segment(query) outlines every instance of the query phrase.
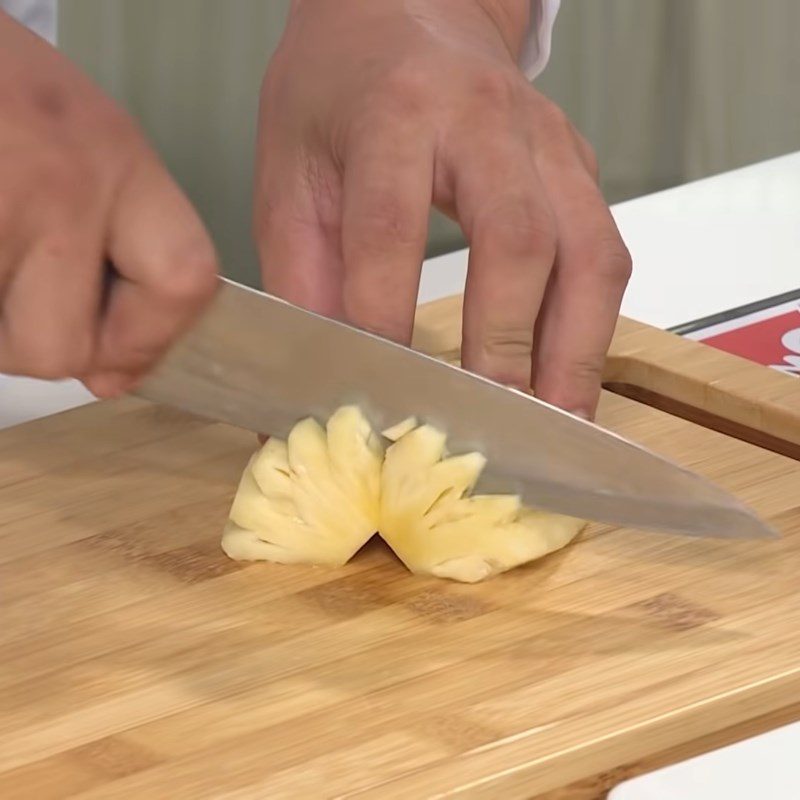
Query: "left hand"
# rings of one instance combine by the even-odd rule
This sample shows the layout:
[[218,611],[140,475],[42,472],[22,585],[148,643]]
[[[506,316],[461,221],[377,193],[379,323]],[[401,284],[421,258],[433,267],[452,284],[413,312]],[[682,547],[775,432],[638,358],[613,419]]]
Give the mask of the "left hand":
[[593,417],[599,395],[602,368],[630,271],[630,259],[598,187],[594,155],[560,109],[528,84],[515,62],[527,21],[529,0],[381,0],[295,0],[281,44],[267,71],[262,88],[255,222],[265,289],[299,305],[405,343],[410,341],[431,203],[459,222],[471,246],[464,306],[462,364],[468,369],[525,390],[575,413]]

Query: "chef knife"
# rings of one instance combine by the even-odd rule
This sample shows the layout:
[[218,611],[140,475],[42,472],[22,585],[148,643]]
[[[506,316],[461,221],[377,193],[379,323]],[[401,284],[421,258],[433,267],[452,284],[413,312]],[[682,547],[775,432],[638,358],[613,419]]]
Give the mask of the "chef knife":
[[325,421],[342,404],[358,403],[378,430],[412,416],[446,430],[449,452],[481,451],[489,460],[479,490],[518,493],[528,505],[581,518],[635,528],[703,536],[750,538],[774,535],[752,511],[714,484],[623,438],[522,393],[339,322],[332,321],[223,278],[222,285],[209,312],[168,354],[161,364],[136,393],[149,400],[178,407],[204,417],[284,438],[299,419],[311,415]]

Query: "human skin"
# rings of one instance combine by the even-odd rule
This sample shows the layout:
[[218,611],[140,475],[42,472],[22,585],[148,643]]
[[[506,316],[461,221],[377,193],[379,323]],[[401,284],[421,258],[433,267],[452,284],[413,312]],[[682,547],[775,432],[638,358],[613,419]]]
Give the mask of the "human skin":
[[[402,342],[409,341],[431,204],[459,221],[471,245],[463,324],[464,367],[523,389],[583,416],[592,417],[599,393],[601,369],[630,270],[630,260],[598,188],[594,155],[560,110],[526,81],[516,63],[528,24],[529,0],[294,0],[281,44],[266,74],[262,88],[254,218],[265,288],[294,302]],[[214,294],[217,266],[213,246],[198,217],[131,120],[57,51],[0,13],[0,372],[48,378],[78,377],[103,397],[131,389],[200,313]],[[106,304],[102,290],[107,260],[119,273]]]
[[[82,379],[90,390],[103,397],[119,394],[135,384],[210,301],[216,286],[217,261],[214,248],[197,214],[131,120],[60,53],[0,11],[0,372],[50,379],[73,377]],[[103,288],[108,260],[114,264],[118,276],[105,298]]]
[[471,247],[463,319],[462,366],[527,391],[582,416],[593,417],[599,396],[602,368],[632,264],[597,184],[597,165],[591,149],[562,111],[527,82],[516,63],[528,24],[529,0],[380,0],[294,0],[280,45],[267,70],[262,84],[254,220],[265,288],[295,303],[406,344],[410,339],[431,204],[458,221]]

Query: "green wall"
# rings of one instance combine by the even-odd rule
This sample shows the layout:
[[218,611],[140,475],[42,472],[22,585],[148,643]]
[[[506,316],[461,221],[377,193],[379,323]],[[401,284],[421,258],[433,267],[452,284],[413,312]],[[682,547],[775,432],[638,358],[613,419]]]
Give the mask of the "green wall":
[[[266,64],[280,37],[289,3],[283,0],[69,0],[60,0],[59,25],[59,46],[138,119],[166,163],[197,206],[216,240],[226,274],[244,282],[257,282],[258,268],[250,231],[252,179],[259,84]],[[455,248],[461,243],[457,230],[437,216],[432,225],[429,253]]]

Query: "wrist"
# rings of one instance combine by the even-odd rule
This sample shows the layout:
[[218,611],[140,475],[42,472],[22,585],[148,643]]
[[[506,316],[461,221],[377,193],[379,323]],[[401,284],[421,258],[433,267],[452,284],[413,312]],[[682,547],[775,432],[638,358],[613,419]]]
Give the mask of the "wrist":
[[474,0],[477,4],[495,26],[509,51],[515,60],[519,58],[529,29],[531,12],[531,0]]

